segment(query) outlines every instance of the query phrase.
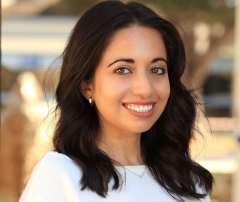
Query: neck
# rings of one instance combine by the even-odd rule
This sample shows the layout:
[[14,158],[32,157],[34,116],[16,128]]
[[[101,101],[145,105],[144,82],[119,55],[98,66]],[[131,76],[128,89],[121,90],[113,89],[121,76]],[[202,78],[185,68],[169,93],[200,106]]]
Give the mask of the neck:
[[111,133],[105,131],[99,135],[97,142],[98,147],[107,154],[110,158],[119,163],[122,165],[143,165],[144,163],[142,158],[141,151],[140,142],[141,134],[137,134],[123,133],[119,134],[113,133],[115,134]]

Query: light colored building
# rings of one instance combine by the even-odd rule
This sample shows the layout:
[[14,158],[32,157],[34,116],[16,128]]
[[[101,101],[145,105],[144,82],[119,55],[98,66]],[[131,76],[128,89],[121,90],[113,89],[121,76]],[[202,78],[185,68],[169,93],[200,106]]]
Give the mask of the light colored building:
[[76,17],[61,17],[39,16],[12,16],[10,17],[4,17],[2,21],[2,64],[12,71],[21,71],[39,68],[44,68],[48,67],[55,58],[60,55],[64,48],[67,38],[78,18]]

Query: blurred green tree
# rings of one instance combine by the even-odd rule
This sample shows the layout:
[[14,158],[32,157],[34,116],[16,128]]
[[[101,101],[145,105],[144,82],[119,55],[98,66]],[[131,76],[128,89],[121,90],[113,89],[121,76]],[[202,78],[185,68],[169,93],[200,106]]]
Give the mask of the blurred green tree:
[[56,4],[52,6],[51,6],[42,12],[41,14],[45,14],[64,15],[78,15],[84,12],[89,8],[95,4],[98,3],[98,0],[62,0]]

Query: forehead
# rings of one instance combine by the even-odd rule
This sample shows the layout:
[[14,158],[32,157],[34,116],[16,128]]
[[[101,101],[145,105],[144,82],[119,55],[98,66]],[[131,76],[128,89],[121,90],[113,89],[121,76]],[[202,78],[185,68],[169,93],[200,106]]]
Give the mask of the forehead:
[[109,43],[103,54],[103,56],[108,54],[115,55],[113,54],[124,56],[139,56],[143,55],[152,54],[158,56],[165,57],[166,59],[166,52],[164,43],[161,34],[156,30],[152,28],[145,27],[136,25],[133,26],[121,29],[115,32],[111,38]]

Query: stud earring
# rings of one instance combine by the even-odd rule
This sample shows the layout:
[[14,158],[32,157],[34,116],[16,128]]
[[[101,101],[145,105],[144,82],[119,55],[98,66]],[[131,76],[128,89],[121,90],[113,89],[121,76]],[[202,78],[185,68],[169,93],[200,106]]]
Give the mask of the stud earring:
[[94,103],[93,104],[93,100],[91,96],[89,99],[89,103],[92,107]]

